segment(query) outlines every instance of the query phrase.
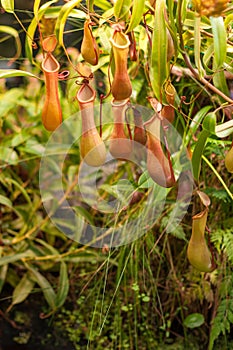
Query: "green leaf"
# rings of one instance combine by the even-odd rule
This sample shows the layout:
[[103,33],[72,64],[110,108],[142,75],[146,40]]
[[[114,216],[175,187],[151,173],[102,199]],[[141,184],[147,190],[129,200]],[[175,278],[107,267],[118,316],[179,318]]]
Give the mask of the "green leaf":
[[117,20],[122,19],[127,15],[128,17],[131,4],[131,0],[117,0],[114,5],[114,14]]
[[16,287],[13,292],[13,295],[11,307],[16,304],[23,302],[28,296],[31,292],[35,284],[35,282],[31,280],[30,276],[27,272],[21,279],[17,286]]
[[[225,75],[223,70],[219,70],[221,71],[215,71],[213,77],[213,81],[214,85],[226,95],[228,96],[229,94],[229,90],[227,84]],[[220,98],[224,103],[225,101],[224,99],[220,97]]]
[[70,13],[73,9],[75,7],[80,5],[81,0],[72,0],[68,2],[63,6],[62,6],[61,10],[60,10],[58,18],[56,22],[55,30],[58,40],[59,44],[63,47],[64,47],[63,35],[66,22],[67,19]]
[[213,38],[214,46],[214,61],[216,69],[222,67],[223,64],[226,58],[227,46],[227,40],[226,29],[225,29],[223,17],[219,16],[220,17],[210,17],[210,19],[212,27]]
[[22,194],[28,203],[32,206],[32,203],[30,197],[24,187],[17,181],[11,178],[7,178],[9,177],[5,178],[6,183],[9,184],[14,185]]
[[33,10],[35,18],[38,19],[38,14],[41,0],[34,0]]
[[231,25],[233,21],[233,13],[229,14],[229,15],[225,17],[224,24],[226,29],[229,25]]
[[56,308],[56,295],[54,291],[54,290],[49,282],[40,272],[35,269],[31,267],[29,267],[29,270],[32,274],[35,279],[35,280],[40,287],[48,304],[51,308],[53,310],[57,309]]
[[19,34],[17,30],[9,26],[6,26],[0,25],[0,32],[6,33],[14,37],[16,46],[16,52],[12,60],[14,61],[15,60],[20,57],[21,51],[21,40],[20,42]]
[[40,78],[33,74],[29,72],[24,71],[15,69],[0,69],[0,79],[5,78],[13,77],[18,76],[32,77],[35,78],[40,79]]
[[224,138],[228,136],[232,133],[233,133],[233,120],[229,120],[231,121],[228,121],[220,125],[217,125],[215,129],[215,132],[216,136],[220,138]]
[[36,242],[40,243],[41,245],[45,247],[47,251],[46,253],[49,255],[55,255],[53,256],[59,255],[59,251],[52,246],[48,243],[45,241],[41,239],[36,239]]
[[192,138],[195,134],[201,123],[203,119],[211,108],[213,107],[211,106],[206,106],[197,112],[197,113],[194,117],[188,129],[188,132],[185,139],[185,146],[188,146]]
[[212,113],[208,113],[204,119],[203,124],[203,129],[204,129],[210,133],[215,134],[216,122],[216,116],[214,112],[210,112]]
[[149,171],[145,171],[140,177],[138,181],[138,189],[149,188],[153,187],[154,186],[154,182],[150,176],[148,172]]
[[30,62],[34,64],[36,64],[36,63],[33,58],[33,42],[35,33],[39,22],[45,13],[46,11],[52,4],[57,2],[59,0],[52,0],[45,3],[45,4],[41,6],[39,10],[36,14],[36,18],[35,16],[31,21],[29,26],[27,30],[28,35],[26,37],[25,45],[26,55]]
[[96,0],[86,0],[86,5],[89,11],[92,12],[94,11],[94,1]]
[[201,61],[201,41],[200,28],[200,24],[201,18],[197,16],[196,15],[194,22],[194,54],[195,64],[198,70],[199,76],[202,77],[203,77],[205,72]]
[[205,68],[206,73],[212,75],[214,72],[212,68],[211,70],[212,66],[211,62],[212,60],[214,51],[214,47],[212,41],[207,43],[210,44],[205,49],[203,56],[203,64]]
[[12,139],[10,144],[12,148],[16,147],[24,143],[27,139],[31,138],[31,134],[29,133],[27,129],[20,129],[20,131],[16,133],[14,137]]
[[140,22],[143,17],[143,13],[145,4],[145,0],[134,0],[133,3],[133,7],[131,16],[129,25],[127,29],[127,33],[128,32],[132,31],[135,27],[139,25]]
[[67,266],[62,260],[60,267],[60,273],[58,289],[56,299],[56,306],[57,308],[61,307],[64,303],[67,297],[69,289],[69,282],[67,270]]
[[0,194],[0,204],[3,205],[7,206],[8,207],[12,208],[12,202],[6,197]]
[[196,143],[192,157],[193,174],[195,179],[198,181],[200,173],[201,165],[201,161],[203,153],[207,139],[211,134],[215,134],[216,122],[216,116],[214,112],[212,112],[207,114],[203,122],[203,129],[202,131],[199,135],[197,143]]
[[107,0],[98,0],[98,7],[102,9],[103,11],[107,11],[107,10],[112,8],[112,6],[111,2],[110,2]]
[[[13,165],[17,164],[19,159],[18,156],[17,152],[12,149],[13,148],[0,146],[0,160],[4,161],[3,162],[3,166],[5,164],[9,164]],[[1,165],[1,161],[0,163]]]
[[[0,95],[0,99],[4,99],[4,103],[1,103],[0,106],[0,118],[6,116],[8,116],[11,109],[15,109],[16,105],[16,103],[20,101],[24,94],[25,93],[23,89],[18,88],[14,88],[7,91]],[[2,69],[1,71],[0,69],[0,75],[1,73]]]
[[203,315],[199,313],[192,313],[185,318],[184,323],[185,326],[192,329],[195,328],[199,327],[204,324],[205,320]]
[[74,208],[77,214],[78,215],[83,217],[89,224],[94,225],[94,222],[93,217],[90,213],[89,211],[84,208],[80,206],[75,206]]
[[165,11],[166,5],[165,0],[161,0],[156,3],[155,17],[152,40],[151,65],[150,74],[150,78],[153,90],[154,93],[159,102],[162,102],[163,96],[163,87],[166,80],[168,76],[167,53],[167,32],[165,18]]
[[14,0],[1,0],[1,5],[6,12],[10,13],[14,13]]
[[1,266],[18,261],[27,257],[33,257],[36,255],[30,250],[26,250],[25,252],[21,253],[17,253],[1,257],[0,260],[0,266]]
[[197,180],[198,181],[200,173],[201,165],[201,160],[202,156],[205,146],[207,139],[209,135],[209,132],[205,130],[202,130],[199,135],[197,143],[196,143],[192,157],[192,161],[193,173],[195,180]]

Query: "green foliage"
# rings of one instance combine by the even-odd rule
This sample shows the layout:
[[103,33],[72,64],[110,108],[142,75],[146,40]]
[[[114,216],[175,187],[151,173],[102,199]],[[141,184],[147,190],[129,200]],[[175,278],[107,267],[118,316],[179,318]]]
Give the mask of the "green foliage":
[[[224,159],[233,130],[232,115],[232,100],[229,93],[230,83],[226,77],[232,77],[232,0],[222,16],[209,18],[202,16],[198,17],[189,1],[156,1],[155,9],[152,1],[117,1],[113,5],[106,1],[87,1],[90,13],[80,0],[72,0],[59,7],[54,0],[42,4],[37,0],[34,4],[25,45],[26,57],[32,66],[23,58],[19,61],[20,47],[18,33],[13,28],[0,26],[1,33],[13,36],[16,42],[17,54],[11,59],[21,63],[20,69],[0,69],[0,79],[23,76],[25,86],[7,91],[1,84],[0,91],[0,287],[3,302],[7,292],[8,301],[1,307],[10,316],[29,296],[37,298],[37,292],[45,302],[40,316],[44,318],[56,313],[55,327],[63,329],[77,350],[85,346],[90,349],[198,349],[196,339],[211,350],[229,334],[233,325],[233,288],[232,281],[233,245],[232,220],[229,213],[233,211],[232,176],[226,173]],[[43,207],[39,189],[39,176],[40,162],[50,135],[40,124],[45,92],[41,70],[42,43],[38,43],[39,54],[35,57],[33,52],[39,23],[42,38],[55,33],[59,45],[54,54],[66,66],[70,74],[59,94],[65,120],[79,110],[74,99],[80,79],[79,64],[82,58],[78,53],[65,47],[66,25],[72,19],[81,29],[88,12],[93,22],[93,33],[101,50],[99,64],[91,70],[98,84],[110,91],[112,78],[110,67],[112,62],[110,38],[114,30],[112,24],[120,24],[135,40],[136,61],[128,59],[128,70],[133,90],[131,102],[149,107],[148,97],[153,97],[167,106],[166,85],[170,81],[176,89],[175,101],[171,103],[175,111],[174,128],[180,133],[183,145],[192,158],[193,172],[196,182],[193,200],[182,222],[171,221],[175,229],[170,233],[166,233],[176,201],[177,188],[163,190],[153,182],[148,172],[139,170],[130,162],[119,161],[113,171],[98,174],[98,195],[107,201],[118,200],[122,209],[113,215],[100,212],[83,200],[77,185],[77,177],[80,167],[79,147],[76,143],[67,152],[62,168],[62,182],[65,193],[61,201],[67,201],[82,221],[76,228],[77,238],[88,224],[109,228],[110,233],[122,226],[137,239],[143,229],[147,233],[128,246],[112,249],[107,246],[101,251],[82,246],[64,235],[58,228],[69,224],[60,216],[53,223]],[[203,275],[189,266],[186,257],[187,240],[190,236],[192,216],[202,205],[196,195],[196,189],[201,189],[211,197],[209,220],[211,246],[217,265],[215,272]],[[2,0],[1,5],[5,11],[14,14],[14,1]],[[146,225],[130,225],[131,220],[143,216],[148,218]],[[156,219],[154,214],[166,194],[167,200],[161,213]],[[108,141],[111,125],[103,126],[103,138]],[[171,158],[182,162],[181,155],[172,150]],[[80,123],[69,131],[75,139]],[[65,151],[66,139],[62,139],[60,153]],[[54,33],[43,23],[51,20]],[[60,164],[50,162],[60,172]],[[50,215],[58,204],[54,200]],[[97,13],[92,13],[93,7],[98,6]],[[128,202],[135,195],[137,202]],[[149,198],[153,188],[156,196]],[[144,123],[150,117],[142,115]],[[91,194],[94,188],[88,188],[87,194]],[[98,81],[98,70],[102,75]],[[168,33],[171,37],[170,48]],[[58,184],[54,181],[54,190]]]
[[[231,328],[233,323],[233,297],[232,286],[233,288],[232,281],[232,274],[229,270],[229,274],[225,278],[222,283],[221,288],[221,293],[219,303],[216,314],[212,322],[209,345],[208,349],[210,350],[214,349],[214,345],[216,340],[222,334],[225,336],[231,332]],[[233,254],[232,248],[230,254]]]

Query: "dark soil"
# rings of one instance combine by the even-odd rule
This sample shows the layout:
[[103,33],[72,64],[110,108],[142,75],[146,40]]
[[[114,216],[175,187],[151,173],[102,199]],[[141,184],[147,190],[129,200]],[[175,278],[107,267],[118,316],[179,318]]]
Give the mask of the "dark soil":
[[24,303],[14,306],[8,315],[2,312],[7,309],[8,305],[2,301],[0,304],[0,309],[2,313],[0,316],[0,350],[55,350],[75,350],[74,346],[69,341],[60,328],[56,330],[53,326],[53,321],[56,317],[56,315],[47,319],[40,318],[41,310],[45,307],[43,299],[39,294],[29,297]]

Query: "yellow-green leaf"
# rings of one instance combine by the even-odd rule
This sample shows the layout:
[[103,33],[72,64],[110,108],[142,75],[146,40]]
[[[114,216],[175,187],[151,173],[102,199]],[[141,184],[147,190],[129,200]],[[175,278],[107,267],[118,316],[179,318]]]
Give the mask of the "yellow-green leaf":
[[129,12],[131,4],[131,0],[117,0],[114,5],[114,14],[117,20],[122,19],[129,14]]
[[202,123],[203,129],[204,129],[210,133],[211,134],[215,134],[216,122],[216,114],[213,112],[209,112],[211,113],[208,113],[203,121],[203,125]]
[[14,13],[14,0],[1,0],[1,5],[6,12],[10,13]]
[[33,10],[35,18],[38,18],[38,13],[40,5],[41,0],[34,0]]
[[54,290],[49,282],[40,272],[35,269],[31,267],[29,267],[29,271],[32,273],[33,277],[37,283],[40,287],[42,291],[47,302],[53,311],[54,310],[56,309],[56,295],[54,291]]
[[203,153],[207,139],[210,135],[215,133],[216,123],[216,116],[214,112],[209,112],[206,116],[203,122],[203,129],[200,133],[198,137],[198,141],[196,143],[192,157],[192,161],[193,173],[195,180],[199,181],[199,177],[201,168],[201,161]]
[[56,23],[55,30],[58,40],[59,44],[64,47],[63,35],[66,22],[68,17],[73,8],[80,5],[81,0],[72,0],[68,2],[63,6],[62,7],[59,13],[59,15]]
[[69,282],[67,270],[67,266],[62,260],[61,262],[60,269],[60,273],[58,289],[56,299],[56,304],[57,308],[61,307],[64,303],[68,294],[69,288]]
[[12,302],[11,306],[23,302],[31,292],[35,284],[35,282],[31,280],[31,279],[28,273],[26,273],[21,279],[17,286],[16,287],[13,292]]
[[163,97],[163,86],[168,76],[167,55],[167,35],[165,19],[165,11],[166,5],[165,0],[156,1],[155,18],[153,31],[152,44],[151,61],[150,78],[154,94],[157,99],[161,102]]
[[25,252],[12,254],[11,255],[3,256],[0,259],[0,266],[7,265],[5,264],[13,263],[27,257],[33,257],[36,255],[30,250],[26,250]]
[[229,120],[231,121],[228,121],[220,125],[217,125],[215,129],[216,136],[220,138],[224,138],[228,136],[233,133],[233,120]]
[[39,79],[40,78],[35,75],[29,72],[24,71],[20,70],[12,69],[0,69],[0,79],[3,78],[7,78],[11,77],[20,76],[31,77]]
[[212,27],[213,38],[214,46],[214,57],[215,69],[222,67],[223,64],[226,58],[227,46],[227,39],[226,30],[224,24],[223,17],[219,16],[221,17],[210,17],[210,19]]
[[11,200],[4,196],[0,194],[0,204],[3,205],[7,206],[8,207],[12,208],[12,204]]
[[202,156],[209,133],[205,130],[202,130],[199,135],[197,143],[196,143],[192,157],[192,163],[194,179],[198,182],[199,178],[201,167],[201,162]]
[[203,77],[205,72],[201,61],[201,44],[200,25],[200,17],[196,16],[194,22],[194,54],[195,64],[198,70],[199,76],[202,77]]
[[26,55],[28,59],[29,59],[31,63],[36,64],[34,61],[33,56],[33,42],[35,33],[39,22],[45,13],[46,11],[52,4],[57,2],[59,0],[52,0],[48,2],[41,6],[39,10],[35,9],[36,13],[35,17],[31,20],[30,24],[27,31],[28,35],[26,37],[25,45]]
[[86,5],[89,11],[92,12],[94,11],[94,0],[86,0]]
[[133,3],[132,15],[131,16],[129,25],[127,31],[128,32],[132,31],[140,22],[143,16],[143,12],[145,4],[145,0],[134,0]]
[[195,134],[201,123],[203,119],[212,107],[210,106],[205,106],[197,112],[197,113],[194,117],[188,129],[188,132],[185,139],[185,146],[187,147],[189,144],[192,138]]
[[[229,90],[227,84],[225,75],[223,70],[219,70],[219,71],[216,70],[213,76],[213,80],[214,86],[215,86],[226,95],[228,96],[229,94]],[[221,100],[224,101],[224,99],[220,97]]]

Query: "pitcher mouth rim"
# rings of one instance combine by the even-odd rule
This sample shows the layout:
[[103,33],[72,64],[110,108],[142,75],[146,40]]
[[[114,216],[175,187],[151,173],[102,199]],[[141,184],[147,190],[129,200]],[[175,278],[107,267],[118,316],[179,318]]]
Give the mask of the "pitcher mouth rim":
[[[41,66],[44,72],[49,73],[56,73],[58,72],[60,68],[60,64],[59,63],[56,59],[52,54],[53,53],[47,52],[46,55],[45,59],[42,62]],[[48,69],[44,66],[47,59],[48,59],[51,58],[56,65],[57,66],[56,68],[52,70],[53,69]]]
[[[78,101],[80,104],[84,104],[89,103],[94,101],[96,97],[96,93],[94,89],[88,84],[83,84],[79,90],[78,91],[76,95],[76,97]],[[84,100],[86,99],[82,99],[80,95],[82,91],[85,87],[89,88],[92,93],[92,97],[89,97],[91,98]]]

